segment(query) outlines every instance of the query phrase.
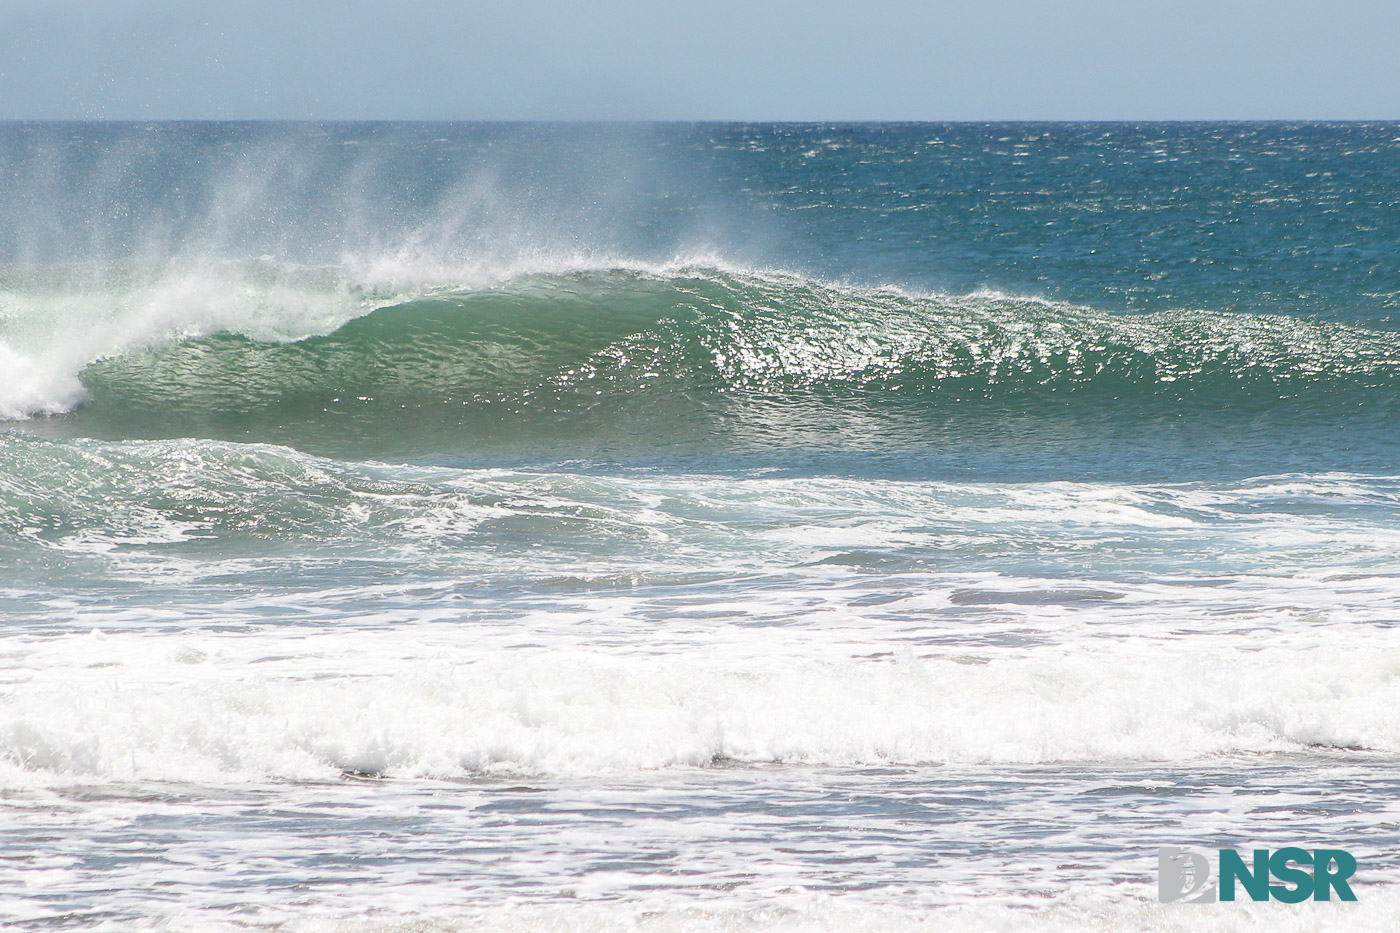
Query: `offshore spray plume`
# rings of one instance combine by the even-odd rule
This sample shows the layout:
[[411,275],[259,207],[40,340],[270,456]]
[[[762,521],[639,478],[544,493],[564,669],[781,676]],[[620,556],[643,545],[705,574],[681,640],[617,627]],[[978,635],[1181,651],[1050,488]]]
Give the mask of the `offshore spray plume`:
[[674,172],[641,138],[646,128],[553,125],[345,124],[15,124],[0,129],[0,210],[8,220],[0,235],[0,418],[70,410],[84,395],[79,375],[91,361],[223,331],[266,340],[293,340],[325,332],[377,308],[435,291],[477,288],[520,273],[665,260],[681,251],[707,221],[694,191],[679,191],[680,210],[658,211],[656,193],[694,172]]

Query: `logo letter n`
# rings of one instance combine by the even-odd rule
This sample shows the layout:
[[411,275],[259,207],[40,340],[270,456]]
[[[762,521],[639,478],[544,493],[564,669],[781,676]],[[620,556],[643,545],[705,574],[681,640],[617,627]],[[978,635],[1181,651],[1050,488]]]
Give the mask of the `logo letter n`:
[[1232,849],[1221,849],[1219,853],[1220,865],[1220,901],[1235,901],[1235,881],[1239,880],[1253,901],[1267,901],[1269,897],[1269,850],[1253,850],[1254,869],[1252,874],[1246,867],[1239,853]]

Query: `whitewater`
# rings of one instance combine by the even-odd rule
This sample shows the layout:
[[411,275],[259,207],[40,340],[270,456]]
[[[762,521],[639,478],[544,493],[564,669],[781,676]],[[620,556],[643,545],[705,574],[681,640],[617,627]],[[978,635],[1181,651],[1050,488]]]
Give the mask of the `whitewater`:
[[[1400,916],[1400,640],[1400,269],[1395,265],[1400,127],[1382,124],[629,125],[0,124],[0,716],[0,921],[27,930],[1391,930]],[[1357,858],[1356,903],[1158,904],[1156,848],[1343,848]]]

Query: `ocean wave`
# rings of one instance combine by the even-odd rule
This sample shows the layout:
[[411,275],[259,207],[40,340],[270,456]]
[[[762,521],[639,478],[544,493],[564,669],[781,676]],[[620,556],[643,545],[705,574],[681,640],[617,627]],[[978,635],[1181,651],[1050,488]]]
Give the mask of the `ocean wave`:
[[317,438],[357,437],[369,451],[412,452],[434,445],[461,452],[503,438],[640,435],[653,445],[742,431],[782,444],[839,417],[878,425],[997,409],[1049,413],[1127,407],[1168,415],[1175,412],[1388,409],[1400,384],[1400,335],[1295,318],[1184,311],[1131,317],[990,292],[953,296],[824,283],[789,273],[700,264],[590,266],[576,261],[531,272],[517,267],[479,275],[470,285],[441,271],[358,280],[342,272],[301,270],[290,280],[259,265],[259,277],[190,278],[141,298],[73,343],[42,344],[0,336],[0,358],[15,375],[0,392],[0,414],[12,418],[74,410],[82,430],[106,436],[216,436],[317,445]]

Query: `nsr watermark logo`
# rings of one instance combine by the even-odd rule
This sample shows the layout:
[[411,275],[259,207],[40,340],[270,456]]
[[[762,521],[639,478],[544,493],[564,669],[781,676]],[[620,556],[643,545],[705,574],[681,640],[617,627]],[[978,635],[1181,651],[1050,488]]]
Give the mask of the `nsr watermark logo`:
[[[1311,852],[1301,848],[1289,847],[1276,850],[1254,849],[1252,855],[1252,866],[1247,866],[1242,855],[1234,849],[1221,849],[1216,852],[1182,847],[1163,847],[1158,850],[1159,901],[1164,902],[1210,903],[1235,901],[1239,887],[1254,901],[1278,900],[1287,903],[1330,900],[1355,901],[1356,897],[1347,881],[1357,869],[1355,858],[1341,849],[1317,849]],[[1210,855],[1217,855],[1218,872],[1214,872]],[[1271,877],[1281,883],[1270,883]]]

